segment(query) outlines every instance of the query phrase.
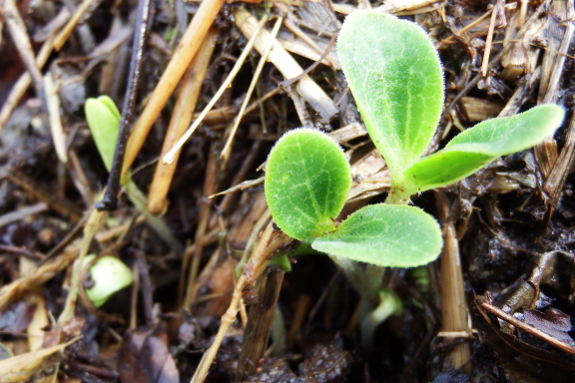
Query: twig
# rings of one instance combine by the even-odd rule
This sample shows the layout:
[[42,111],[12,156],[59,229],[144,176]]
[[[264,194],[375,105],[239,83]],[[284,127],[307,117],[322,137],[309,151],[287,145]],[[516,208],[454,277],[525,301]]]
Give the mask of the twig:
[[136,261],[132,267],[132,272],[133,280],[131,288],[130,309],[130,317],[128,329],[131,331],[135,330],[137,328],[138,294],[140,287],[140,278],[139,265]]
[[321,55],[319,59],[303,71],[302,73],[295,77],[281,82],[282,87],[287,87],[291,85],[309,73],[313,70],[328,56],[335,44],[338,34],[337,32],[334,32],[328,45]]
[[173,162],[176,154],[198,127],[206,116],[223,94],[227,90],[237,74],[240,70],[247,57],[251,51],[260,32],[267,21],[268,17],[266,14],[260,21],[258,25],[257,31],[248,42],[242,53],[235,63],[230,72],[216,93],[205,107],[200,115],[166,155],[163,156],[163,161],[165,164],[169,164]]
[[56,153],[61,163],[67,164],[68,160],[67,152],[65,147],[66,137],[62,125],[60,114],[60,99],[57,93],[57,89],[54,82],[51,72],[47,72],[44,78],[45,97],[49,116],[50,128]]
[[[482,74],[478,74],[456,95],[452,101],[444,110],[439,121],[442,121],[450,112],[453,108],[466,94],[472,90],[483,77]],[[548,7],[551,0],[545,0],[531,16],[529,20],[524,25],[520,31],[516,35],[511,38],[511,40],[519,40],[523,37],[530,27]],[[505,52],[511,48],[512,44],[503,47],[501,51],[490,61],[487,67],[487,71],[491,70],[499,61]]]
[[[249,150],[240,169],[235,176],[231,183],[232,187],[239,185],[246,176],[248,172],[251,168],[256,159],[259,154],[259,151],[262,145],[262,140],[255,140]],[[224,214],[228,212],[228,210],[231,206],[232,194],[228,193],[222,200],[217,209]],[[210,195],[207,199],[211,199],[214,195]]]
[[497,0],[493,7],[485,44],[484,53],[481,70],[483,77],[486,77],[488,72],[489,57],[490,55],[492,43],[496,20],[498,16],[502,11],[503,7],[501,0]]
[[[305,75],[295,86],[297,91],[305,101],[307,101],[314,110],[318,112],[321,117],[326,120],[330,118],[338,112],[338,110],[333,101],[309,76]],[[282,47],[274,41],[274,48],[269,55],[269,60],[282,74],[287,80],[297,76],[304,71],[293,57]],[[254,31],[258,21],[245,8],[238,8],[234,13],[235,21],[236,25],[247,38],[252,38]],[[262,54],[267,47],[271,38],[268,32],[264,30],[256,40],[255,47]]]
[[50,207],[52,209],[66,216],[75,222],[79,221],[82,217],[82,210],[68,200],[62,200],[58,198],[53,193],[48,191],[39,185],[35,183],[32,179],[20,172],[15,171],[13,174],[9,174],[7,178],[13,183],[17,185],[41,201],[46,202]]
[[[546,51],[543,63],[551,63],[552,67],[550,71],[551,75],[547,72],[542,77],[538,102],[545,104],[557,102],[559,95],[560,80],[563,72],[566,59],[565,53],[567,53],[575,30],[575,27],[572,20],[575,15],[573,1],[570,1],[565,4],[564,15],[567,21],[565,31],[557,53]],[[545,191],[552,194],[551,198],[552,206],[556,204],[560,195],[560,189],[558,187],[563,185],[566,171],[560,168],[570,166],[564,162],[557,164],[557,144],[553,137],[548,137],[546,141],[536,146],[533,150],[536,160],[546,181],[545,186]],[[569,142],[567,142],[564,151],[566,156],[568,153],[565,149],[569,149]],[[550,178],[552,172],[554,172],[552,180]],[[563,161],[567,158],[563,157]]]
[[169,63],[136,124],[128,141],[122,171],[123,174],[131,166],[143,144],[147,135],[153,124],[187,68],[199,49],[209,29],[213,23],[225,0],[203,0],[174,53]]
[[545,333],[534,327],[529,325],[510,315],[498,308],[486,302],[483,302],[478,300],[476,304],[485,310],[493,314],[499,318],[528,333],[545,341],[551,345],[575,357],[575,348]]
[[[435,193],[440,220],[443,228],[444,246],[441,256],[441,292],[443,327],[443,331],[459,331],[468,332],[467,312],[458,240],[457,241],[455,227],[450,217],[451,213],[447,199],[442,191],[437,191]],[[458,369],[465,365],[470,359],[470,348],[468,343],[462,343],[455,346],[451,352],[452,367]],[[471,367],[469,364],[464,367],[470,371]]]
[[[19,78],[13,86],[0,111],[0,133],[5,126],[12,112],[17,105],[31,83],[33,79],[28,72],[24,72]],[[36,58],[36,66],[39,68],[45,65],[53,49],[53,36],[50,36],[43,44]]]
[[44,99],[43,80],[42,75],[36,64],[36,62],[30,41],[26,29],[25,25],[15,4],[14,0],[3,0],[0,4],[0,8],[3,9],[4,19],[8,27],[10,34],[19,53],[25,67],[33,80],[37,95],[43,102],[44,106]]
[[80,251],[74,268],[73,268],[69,291],[64,308],[58,319],[58,323],[62,323],[74,316],[78,293],[79,286],[84,268],[83,261],[89,250],[90,245],[94,236],[95,235],[106,212],[100,212],[96,210],[92,210],[83,232],[84,235],[82,239]]
[[87,11],[96,7],[102,0],[84,0],[82,4],[76,9],[76,11],[72,17],[56,38],[53,45],[55,50],[59,51],[68,39],[74,28]]
[[143,0],[139,2],[138,15],[135,25],[137,33],[135,32],[132,49],[132,56],[127,88],[125,94],[119,133],[114,154],[112,166],[108,178],[107,188],[102,201],[96,203],[96,208],[101,211],[104,210],[114,210],[117,206],[117,197],[120,186],[121,171],[126,149],[127,141],[130,134],[130,125],[132,121],[135,109],[137,92],[139,81],[145,44],[149,29],[149,20],[151,4],[151,0]]
[[204,354],[190,382],[191,383],[203,383],[208,373],[210,367],[223,340],[229,328],[235,319],[239,309],[239,303],[244,291],[249,288],[265,268],[268,262],[268,257],[281,247],[291,240],[280,231],[274,231],[272,223],[269,223],[263,233],[250,261],[246,265],[243,273],[236,284],[229,307],[225,314],[221,317],[221,324],[215,337],[212,344]]
[[[192,62],[187,74],[184,75],[183,83],[180,90],[164,140],[161,156],[165,155],[171,148],[178,139],[180,139],[189,125],[204,81],[217,38],[217,31],[212,29],[208,34],[202,45],[197,55]],[[178,152],[172,164],[163,164],[162,161],[158,161],[148,196],[148,210],[152,213],[157,214],[163,211],[166,204],[166,199],[175,171],[178,158],[181,152]]]
[[[194,301],[197,293],[196,285],[196,281],[199,271],[201,255],[204,247],[205,235],[208,227],[209,215],[211,207],[211,200],[200,204],[199,220],[196,231],[194,241],[195,247],[189,273],[188,286],[183,304],[183,308],[188,309]],[[211,195],[215,191],[218,175],[218,168],[217,157],[215,148],[217,144],[213,143],[210,146],[210,150],[203,190],[203,198]]]
[[375,9],[385,12],[396,14],[407,12],[413,12],[418,10],[421,8],[426,8],[433,5],[435,3],[442,3],[445,1],[437,0],[393,0],[391,1],[387,0],[385,4],[378,7]]
[[560,153],[555,163],[544,184],[543,189],[550,197],[550,205],[555,206],[558,202],[562,194],[563,186],[565,182],[566,178],[569,173],[571,165],[575,156],[575,115],[573,115],[568,128],[565,140],[565,144]]
[[48,209],[48,205],[44,202],[40,202],[33,205],[25,207],[18,208],[18,209],[12,212],[0,215],[0,228],[14,222],[20,221],[20,220],[24,219],[30,215],[40,213]]
[[141,285],[142,307],[144,315],[144,324],[147,326],[152,324],[153,320],[153,291],[152,284],[150,278],[147,261],[145,255],[140,252],[136,252],[136,264],[138,265],[140,282]]
[[[256,86],[263,67],[267,60],[269,53],[273,47],[273,39],[267,48],[260,58],[246,94],[232,128],[227,141],[221,153],[220,158],[227,162],[232,143],[241,120],[244,115],[247,105]],[[283,21],[283,17],[279,17],[274,26],[271,33],[272,38],[275,40]]]
[[556,102],[558,97],[559,81],[561,77],[569,48],[575,29],[573,18],[575,14],[573,7],[573,2],[568,2],[566,13],[567,19],[565,25],[565,31],[558,51],[558,55],[555,59],[551,77],[546,87],[546,92],[542,102],[543,104]]
[[71,244],[59,255],[36,268],[29,274],[3,286],[0,290],[0,311],[5,308],[15,299],[22,294],[43,285],[47,281],[54,277],[58,273],[68,266],[76,257],[80,248],[80,242],[78,241]]

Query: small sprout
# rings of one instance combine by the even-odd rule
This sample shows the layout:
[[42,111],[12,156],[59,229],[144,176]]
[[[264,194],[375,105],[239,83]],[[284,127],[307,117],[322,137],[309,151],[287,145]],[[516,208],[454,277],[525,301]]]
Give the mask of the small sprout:
[[[89,269],[90,277],[94,284],[93,286],[85,290],[87,296],[97,309],[100,307],[108,300],[111,295],[120,290],[131,285],[133,281],[132,272],[123,262],[116,258],[111,256],[104,256],[97,260]],[[88,265],[95,257],[95,254],[89,254],[84,261],[84,265]]]
[[384,321],[390,316],[401,316],[403,313],[403,303],[399,296],[397,296],[394,292],[387,289],[381,289],[379,292],[379,303],[376,308],[372,311],[364,318],[362,318],[361,326],[362,330],[362,343],[371,348],[374,338],[374,332],[378,324],[382,323]]
[[99,152],[105,165],[107,170],[110,171],[112,164],[117,139],[119,131],[121,115],[114,102],[109,96],[101,96],[96,99],[90,97],[85,104],[85,112],[87,121],[91,132]]

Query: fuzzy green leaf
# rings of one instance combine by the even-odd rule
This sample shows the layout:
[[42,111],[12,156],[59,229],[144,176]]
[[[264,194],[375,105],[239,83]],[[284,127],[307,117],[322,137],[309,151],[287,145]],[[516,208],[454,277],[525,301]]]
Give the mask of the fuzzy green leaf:
[[341,148],[328,136],[316,130],[302,128],[290,131],[279,140],[271,151],[266,165],[265,194],[270,211],[277,225],[288,235],[296,239],[301,240],[321,235],[335,228],[334,221],[342,209],[351,184],[350,166]]
[[92,135],[107,170],[110,171],[112,165],[116,142],[119,132],[121,115],[114,102],[109,96],[101,96],[96,99],[90,97],[85,104],[85,112],[87,121]]
[[561,125],[566,111],[558,105],[549,104],[535,107],[526,112],[511,117],[497,118],[485,121],[461,133],[448,143],[445,148],[427,157],[423,158],[405,171],[406,188],[413,191],[413,193],[451,184],[468,176],[502,156],[522,151],[541,143],[544,139],[552,135]]
[[440,61],[432,44],[423,30],[415,24],[378,11],[358,11],[347,17],[339,35],[338,52],[343,70],[372,140],[387,162],[393,177],[418,160],[429,144],[438,123],[443,103],[443,79]]
[[366,206],[349,216],[334,232],[314,240],[311,247],[316,250],[357,261],[388,267],[414,267],[426,264],[436,259],[441,251],[443,242],[440,228],[436,220],[430,215],[415,207],[403,205],[389,205],[379,204]]

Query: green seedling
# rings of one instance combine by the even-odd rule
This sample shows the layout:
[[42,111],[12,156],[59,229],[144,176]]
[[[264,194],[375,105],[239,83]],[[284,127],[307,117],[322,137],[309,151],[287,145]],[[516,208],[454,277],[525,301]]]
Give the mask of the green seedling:
[[[133,282],[132,271],[123,262],[116,258],[111,256],[104,256],[99,259],[90,267],[89,271],[93,286],[85,290],[87,296],[97,309],[100,307],[115,293],[126,287],[130,286]],[[88,265],[95,257],[95,254],[89,254],[84,260],[84,265]]]
[[423,191],[451,184],[466,177],[502,156],[530,148],[553,134],[563,121],[565,110],[558,105],[541,105],[519,115],[485,121],[457,136],[441,150],[421,159],[436,130],[443,102],[443,83],[440,60],[425,32],[415,24],[378,11],[358,11],[347,18],[339,35],[338,50],[343,70],[371,138],[384,157],[391,174],[391,188],[385,204],[366,206],[351,215],[338,226],[337,221],[351,184],[351,177],[347,160],[341,148],[327,135],[311,129],[296,129],[284,135],[273,148],[268,158],[265,183],[266,198],[275,223],[287,234],[298,240],[314,239],[311,246],[316,250],[380,266],[413,267],[424,265],[436,259],[442,247],[441,232],[435,219],[416,207],[408,205],[411,196]]
[[[378,11],[357,11],[347,18],[339,35],[338,52],[343,70],[371,139],[384,157],[391,175],[391,185],[386,203],[362,207],[338,225],[338,219],[351,184],[351,177],[347,160],[341,148],[327,135],[311,129],[297,129],[287,133],[276,143],[269,156],[266,169],[265,192],[270,211],[277,225],[288,235],[302,241],[311,241],[312,249],[329,254],[360,291],[361,299],[367,302],[361,311],[365,322],[373,322],[373,312],[397,313],[396,309],[373,309],[373,305],[386,306],[385,300],[377,295],[381,285],[368,279],[381,279],[383,267],[415,267],[424,265],[438,258],[443,242],[440,227],[434,218],[416,207],[409,206],[411,195],[454,183],[468,176],[502,156],[528,149],[552,135],[563,122],[565,111],[558,105],[541,105],[516,116],[485,121],[457,136],[442,149],[429,156],[422,157],[435,133],[443,105],[443,76],[438,55],[425,32],[415,24]],[[366,262],[369,266],[364,270],[352,261]],[[374,329],[361,329],[366,334]]]
[[[107,170],[110,171],[112,165],[115,147],[119,131],[121,115],[113,100],[107,96],[100,96],[100,97],[87,99],[85,105],[85,113],[89,128],[101,157]],[[159,218],[150,213],[146,207],[147,202],[145,196],[133,181],[129,172],[121,178],[121,185],[134,205],[146,218],[148,223],[158,234],[172,249],[177,254],[182,253],[182,246],[173,236],[166,224]]]

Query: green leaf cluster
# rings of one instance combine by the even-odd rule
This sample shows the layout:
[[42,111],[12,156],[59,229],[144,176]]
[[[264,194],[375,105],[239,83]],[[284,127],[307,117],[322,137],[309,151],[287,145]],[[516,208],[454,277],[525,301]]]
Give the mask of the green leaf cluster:
[[[441,231],[435,219],[416,207],[404,205],[388,205],[380,204],[363,207],[337,226],[338,217],[343,207],[351,185],[351,176],[349,164],[342,150],[333,139],[317,130],[303,128],[290,131],[279,140],[270,153],[266,167],[265,192],[269,208],[276,223],[287,235],[302,241],[312,238],[311,247],[315,250],[381,266],[412,267],[428,263],[436,258],[442,246]],[[412,240],[417,234],[417,241]]]
[[371,138],[385,159],[391,174],[391,187],[386,203],[364,207],[337,224],[351,182],[348,163],[341,149],[327,135],[311,129],[297,129],[283,136],[271,151],[266,170],[265,192],[269,207],[276,224],[287,234],[299,240],[312,240],[311,248],[333,255],[380,266],[413,267],[428,263],[437,258],[442,246],[441,230],[435,219],[416,207],[408,206],[411,196],[423,191],[451,184],[468,176],[502,156],[528,149],[552,135],[562,123],[565,113],[562,107],[555,105],[541,105],[516,116],[485,121],[455,137],[444,148],[429,156],[422,157],[435,133],[443,105],[443,76],[438,55],[424,31],[415,24],[381,12],[371,10],[354,12],[346,20],[339,35],[338,51],[343,70]]

